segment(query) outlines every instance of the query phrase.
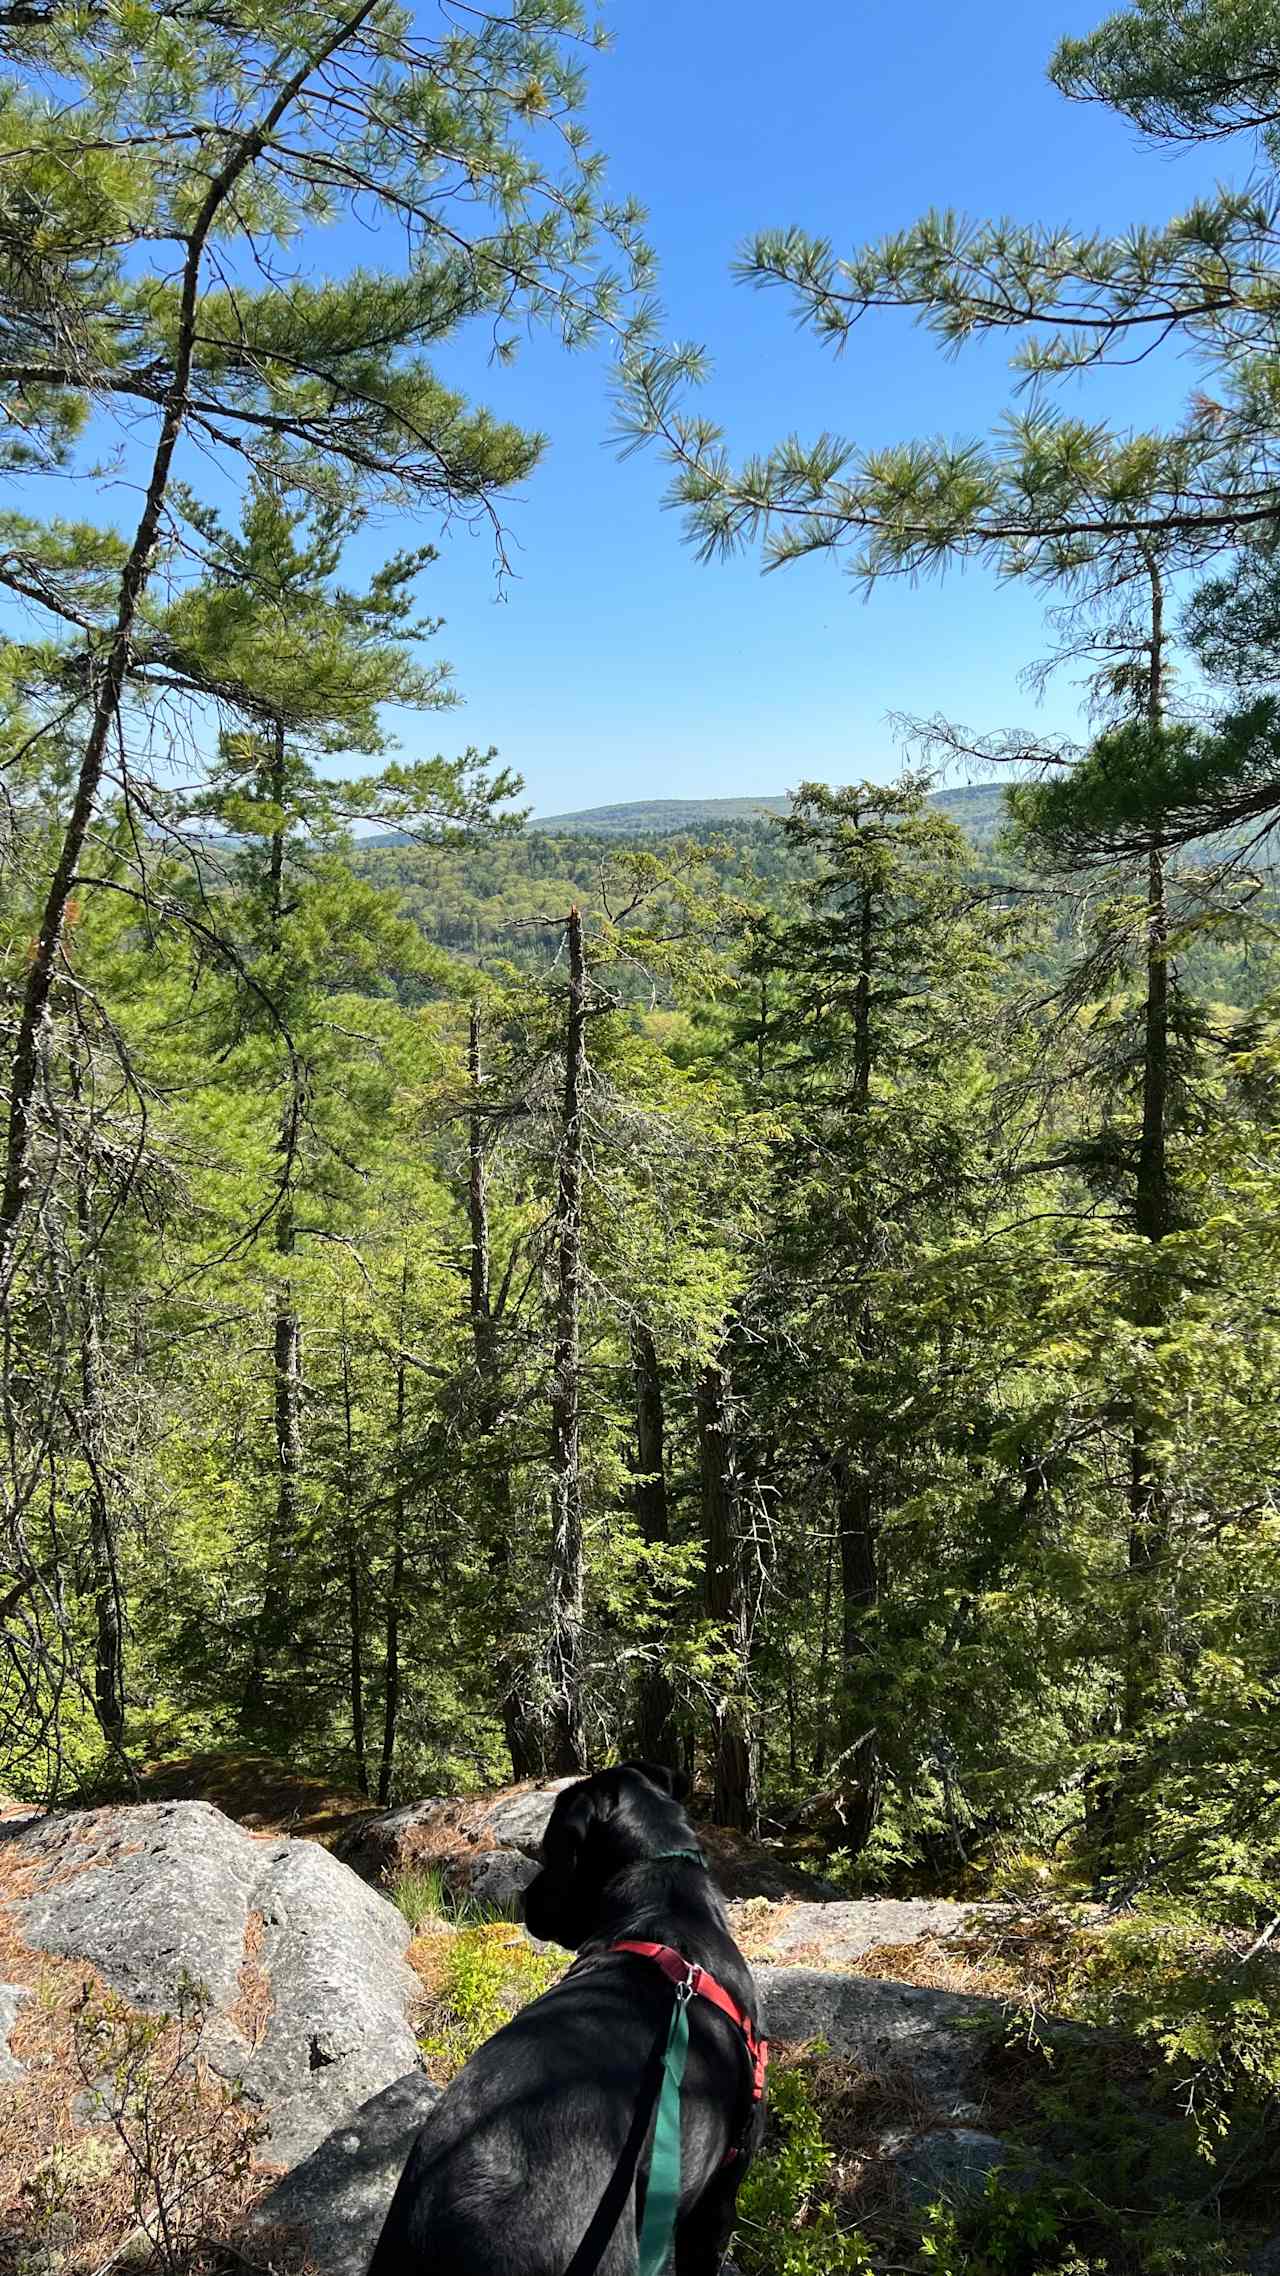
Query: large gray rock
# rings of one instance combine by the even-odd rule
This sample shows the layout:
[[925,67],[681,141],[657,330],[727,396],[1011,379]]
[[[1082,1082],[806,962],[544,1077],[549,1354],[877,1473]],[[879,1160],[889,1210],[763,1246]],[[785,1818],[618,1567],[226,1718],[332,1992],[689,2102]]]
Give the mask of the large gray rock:
[[398,1866],[412,1861],[429,1847],[431,1830],[439,1821],[439,1813],[452,1806],[440,1797],[428,1797],[392,1810],[372,1812],[355,1820],[335,1841],[333,1853],[363,1879],[373,1882],[389,1879]]
[[29,1947],[88,1961],[133,2005],[156,2009],[171,2007],[184,1980],[205,1986],[215,2009],[230,2007],[236,1999],[252,1895],[265,1857],[262,1847],[209,1804],[190,1802],[50,1815],[24,1828],[0,1827],[8,1854],[16,1846],[24,1864],[38,1869],[34,1894],[17,1907],[18,1930]]
[[421,2071],[412,2071],[367,2102],[259,2202],[251,2219],[254,2230],[282,2227],[305,2236],[307,2261],[322,2276],[364,2276],[378,2233],[416,2133],[439,2099],[440,2089],[432,2085]]
[[13,2082],[23,2075],[24,2067],[9,2048],[8,2038],[16,2020],[20,2004],[29,1994],[27,1987],[0,1983],[0,2083]]
[[822,2038],[834,2054],[855,2060],[866,2070],[886,2069],[907,2076],[940,2117],[968,2124],[980,2115],[984,2048],[1006,2012],[998,2001],[810,1968],[757,1966],[752,1970],[763,1997],[769,2037],[798,2044]]
[[172,2010],[185,1983],[203,1985],[211,2004],[202,2048],[218,2073],[240,2082],[269,2122],[266,2156],[288,2165],[308,2155],[337,2123],[417,2062],[417,2048],[409,2017],[419,1992],[403,1957],[410,1930],[398,1911],[314,1842],[252,1836],[205,1803],[186,1801],[49,1816],[24,1827],[0,1824],[0,1842],[28,1868],[30,1894],[14,1908],[17,1928],[28,1947],[87,1961],[135,2007]]
[[515,1850],[496,1849],[458,1860],[449,1873],[450,1885],[459,1893],[514,1919],[521,1918],[520,1899],[523,1891],[539,1870],[537,1861]]
[[969,2127],[953,2127],[927,2131],[905,2141],[894,2158],[895,2168],[910,2201],[921,2208],[940,2200],[954,2204],[982,2196],[991,2173],[999,2173],[1004,2186],[1017,2194],[1030,2189],[1036,2177],[1036,2168],[1023,2152],[987,2132]]
[[421,1987],[402,1957],[410,1936],[402,1915],[317,1844],[287,1840],[273,1845],[253,1897],[263,1919],[262,1967],[271,1987],[272,2004],[262,2041],[240,2072],[249,2091],[270,2113],[270,2155],[290,2164],[307,2155],[336,2123],[418,2061],[418,2048],[408,2019]]
[[406,1866],[422,1863],[440,1867],[449,1886],[461,1894],[483,1893],[472,1885],[479,1857],[501,1852],[508,1860],[508,1885],[517,1893],[522,1883],[514,1873],[514,1861],[521,1857],[534,1861],[557,1794],[573,1780],[562,1779],[463,1798],[428,1798],[360,1819],[336,1842],[335,1853],[366,1880],[385,1883]]
[[541,1841],[557,1797],[574,1779],[564,1777],[497,1801],[487,1813],[487,1826],[492,1839],[500,1846],[515,1849],[534,1859],[539,1853]]
[[728,1908],[735,1929],[762,1960],[779,1961],[802,1958],[813,1965],[837,1967],[879,1947],[913,1944],[926,1938],[943,1940],[974,1931],[984,1919],[1006,1915],[1009,1908],[991,1904],[975,1905],[942,1900],[878,1900],[796,1901],[763,1907],[751,1900],[735,1902]]

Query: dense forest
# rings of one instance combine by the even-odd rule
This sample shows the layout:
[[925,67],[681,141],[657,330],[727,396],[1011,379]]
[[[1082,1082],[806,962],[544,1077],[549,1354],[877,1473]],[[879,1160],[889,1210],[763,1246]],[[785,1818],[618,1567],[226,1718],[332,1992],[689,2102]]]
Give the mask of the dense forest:
[[[602,196],[574,51],[590,29],[573,0],[534,0],[438,33],[386,4],[86,9],[43,0],[0,9],[0,289],[3,293],[3,1029],[9,1095],[0,1248],[4,1351],[0,1780],[39,1800],[125,1789],[153,1757],[246,1748],[292,1759],[381,1802],[641,1753],[686,1764],[722,1824],[804,1836],[851,1887],[1065,1885],[1266,1940],[1276,1928],[1280,1825],[1280,960],[1269,832],[1280,812],[1276,189],[1280,16],[1269,0],[1140,0],[1053,59],[1066,94],[1112,107],[1150,142],[1239,139],[1247,179],[1157,229],[1104,238],[942,217],[845,257],[796,231],[757,240],[745,265],[827,343],[876,310],[908,307],[948,345],[996,334],[1037,382],[991,442],[874,453],[792,440],[740,470],[697,402],[698,360],[657,346],[641,217]],[[898,780],[843,783],[815,750],[785,812],[662,836],[531,832],[495,755],[429,756],[452,692],[433,656],[441,529],[494,528],[541,446],[443,387],[430,353],[473,318],[612,345],[625,418],[705,553],[833,554],[866,583],[970,558],[1042,587],[1057,650],[1090,676],[1087,723],[1073,746],[924,725]],[[1181,426],[1135,435],[1057,408],[1054,385],[1130,353],[1134,337],[1179,345],[1198,375]],[[326,230],[355,211],[410,247],[409,266],[324,272]],[[135,522],[96,520],[95,470],[113,450],[130,469]],[[425,536],[354,578],[391,506]],[[960,760],[989,773],[954,815],[934,793]],[[303,248],[310,282],[279,291],[274,263]]]

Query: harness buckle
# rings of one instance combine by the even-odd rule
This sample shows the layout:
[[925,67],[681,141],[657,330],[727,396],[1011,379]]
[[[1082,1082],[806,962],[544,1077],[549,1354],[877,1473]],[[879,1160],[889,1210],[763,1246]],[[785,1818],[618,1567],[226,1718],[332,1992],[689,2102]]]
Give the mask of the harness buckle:
[[675,1999],[678,2006],[683,2008],[688,2006],[698,1990],[703,1970],[698,1964],[689,1962],[686,1975],[675,1984]]

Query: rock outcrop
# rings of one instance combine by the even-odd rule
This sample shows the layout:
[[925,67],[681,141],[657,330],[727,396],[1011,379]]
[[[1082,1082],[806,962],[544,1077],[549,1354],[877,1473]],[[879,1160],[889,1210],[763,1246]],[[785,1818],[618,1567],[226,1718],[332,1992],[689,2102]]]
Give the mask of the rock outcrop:
[[365,2105],[260,2200],[250,2223],[255,2232],[279,2228],[306,2236],[308,2262],[326,2276],[363,2276],[412,2142],[441,2093],[419,2070],[392,2083]]
[[27,1949],[85,1961],[133,2007],[172,2011],[184,1985],[202,1985],[209,1999],[202,2051],[218,2074],[241,2082],[270,2128],[263,2154],[282,2165],[294,2165],[373,2095],[416,2065],[418,2049],[409,2018],[419,1986],[403,1958],[410,1934],[401,1914],[314,1842],[251,1835],[208,1804],[194,1801],[103,1809],[0,1824],[9,1885],[21,1892],[11,1909],[15,1931]]
[[999,2001],[814,1968],[756,1966],[753,1972],[765,2002],[770,2038],[797,2044],[823,2039],[834,2054],[857,2062],[864,2071],[890,2071],[910,2082],[916,2094],[943,2121],[969,2125],[981,2116],[981,2080],[985,2039],[1000,2027],[1004,2011]]
[[[334,1852],[373,1885],[386,1886],[405,1868],[422,1865],[438,1866],[449,1890],[515,1912],[520,1892],[533,1875],[544,1829],[558,1794],[571,1778],[522,1785],[466,1798],[426,1798],[390,1811],[374,1812],[353,1820],[335,1842]],[[784,1902],[839,1897],[839,1889],[800,1868],[766,1845],[719,1828],[700,1825],[697,1829],[716,1879],[726,1895]]]
[[[462,1800],[430,1800],[363,1818],[341,1840],[346,1863],[313,1842],[248,1830],[199,1800],[0,1819],[6,1902],[19,1950],[83,1961],[136,2009],[171,2012],[189,1983],[203,1985],[209,2001],[202,2050],[216,2073],[241,2083],[269,2129],[260,2155],[284,2171],[251,2216],[256,2249],[274,2251],[269,2232],[285,2232],[320,2276],[361,2276],[412,2140],[439,2096],[421,2068],[413,2026],[422,1988],[404,1959],[410,1933],[402,1914],[369,1884],[414,1864],[440,1865],[451,1888],[512,1908],[529,1876],[561,1781]],[[817,2040],[885,2088],[883,2122],[872,2121],[871,2154],[894,2172],[904,2203],[977,2193],[995,2166],[1016,2180],[1035,2166],[1003,2139],[988,2096],[987,2049],[1005,2017],[1001,2002],[852,1972],[861,1963],[890,1969],[896,1949],[963,1936],[1006,1908],[925,1901],[818,1901],[813,1883],[778,1858],[750,1896],[730,1903],[734,1927],[755,1966],[771,2039],[798,2047]],[[0,1984],[0,2079],[22,2080],[21,2059],[7,2045],[27,1991]],[[738,1888],[750,1888],[750,1845],[740,1844],[733,1869]],[[714,1830],[703,1836],[718,1881],[725,1876]]]
[[1010,1915],[1010,1907],[990,1903],[968,1904],[938,1899],[881,1899],[817,1901],[803,1898],[770,1903],[754,1897],[729,1903],[729,1912],[735,1935],[755,1961],[839,1968],[877,1950],[912,1945],[927,1939],[936,1942],[962,1936],[993,1920]]
[[13,2054],[8,2044],[9,2034],[16,2020],[20,2004],[29,1994],[26,1987],[18,1985],[0,1984],[0,2084],[16,2079],[21,2076],[23,2067]]
[[393,1810],[374,1813],[355,1822],[337,1841],[334,1854],[374,1886],[388,1886],[404,1868],[436,1866],[454,1896],[475,1898],[499,1910],[515,1912],[521,1890],[533,1876],[542,1835],[558,1793],[573,1780],[565,1779],[461,1799],[426,1798]]

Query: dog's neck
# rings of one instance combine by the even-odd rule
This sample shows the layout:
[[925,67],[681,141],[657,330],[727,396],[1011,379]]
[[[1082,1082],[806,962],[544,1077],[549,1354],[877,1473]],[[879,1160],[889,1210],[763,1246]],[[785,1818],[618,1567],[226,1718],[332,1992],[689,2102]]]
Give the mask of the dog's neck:
[[741,1997],[751,1995],[750,1981],[732,1938],[723,1902],[706,1869],[700,1863],[662,1858],[636,1861],[619,1871],[603,1887],[593,1917],[592,1933],[578,1948],[584,1958],[625,1939],[670,1945],[710,1971]]

